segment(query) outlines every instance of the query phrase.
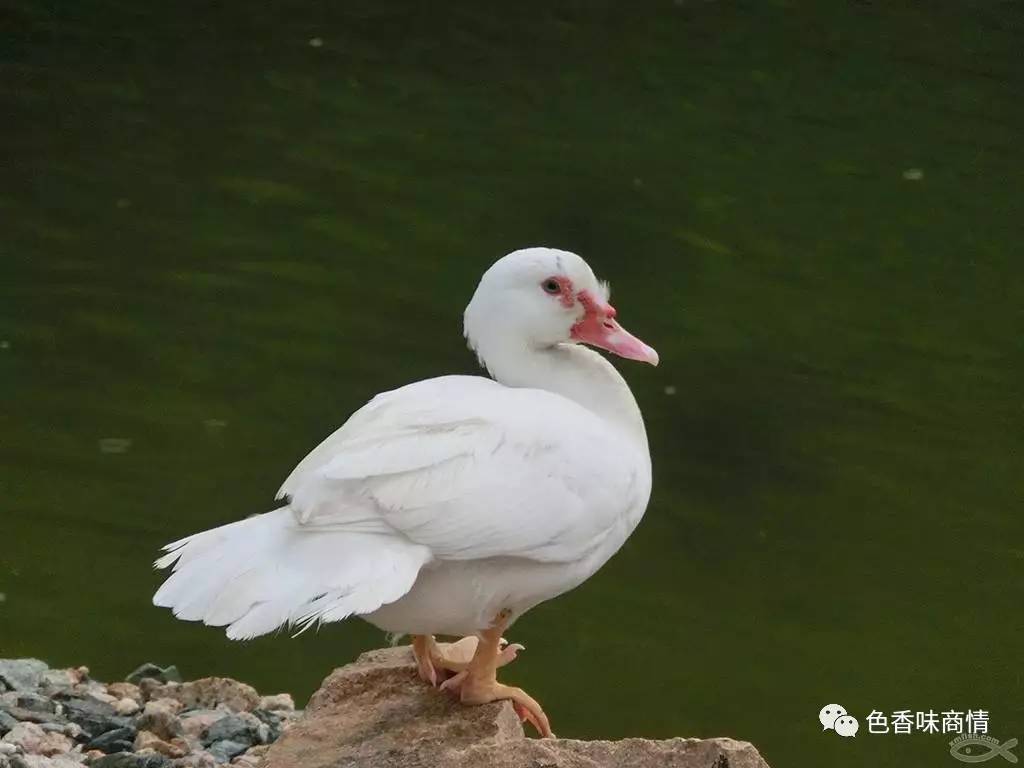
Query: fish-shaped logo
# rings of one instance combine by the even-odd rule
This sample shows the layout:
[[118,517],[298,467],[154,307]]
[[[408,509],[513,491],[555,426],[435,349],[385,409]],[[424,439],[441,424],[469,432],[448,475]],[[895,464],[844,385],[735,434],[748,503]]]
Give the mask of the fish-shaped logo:
[[1017,738],[1012,738],[1001,744],[997,739],[985,735],[973,734],[964,734],[950,742],[950,755],[962,762],[969,763],[978,763],[987,761],[997,756],[1001,756],[1011,763],[1017,764],[1018,760],[1017,756],[1010,750],[1018,744]]

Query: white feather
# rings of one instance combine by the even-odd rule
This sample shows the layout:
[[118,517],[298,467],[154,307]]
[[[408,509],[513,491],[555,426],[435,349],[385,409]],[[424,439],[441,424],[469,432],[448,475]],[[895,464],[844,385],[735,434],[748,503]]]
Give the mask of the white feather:
[[174,572],[154,596],[154,604],[173,608],[176,616],[186,620],[200,620],[211,626],[228,626],[227,636],[241,640],[270,632],[282,625],[319,620],[332,621],[374,610],[408,592],[421,566],[430,560],[430,550],[395,537],[376,534],[308,530],[298,526],[287,507],[198,534],[168,546],[172,550],[158,561],[158,568],[174,564]]

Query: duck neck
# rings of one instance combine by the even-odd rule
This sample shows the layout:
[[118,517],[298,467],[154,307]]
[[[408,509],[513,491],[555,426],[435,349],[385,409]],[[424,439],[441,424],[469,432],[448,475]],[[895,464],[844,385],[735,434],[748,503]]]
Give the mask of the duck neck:
[[485,351],[477,347],[478,356],[495,380],[506,386],[541,389],[558,394],[576,402],[610,424],[630,439],[641,451],[644,456],[649,456],[647,437],[641,413],[634,397],[626,382],[614,367],[600,354],[582,345],[566,343],[537,348],[508,341],[497,349],[489,348]]

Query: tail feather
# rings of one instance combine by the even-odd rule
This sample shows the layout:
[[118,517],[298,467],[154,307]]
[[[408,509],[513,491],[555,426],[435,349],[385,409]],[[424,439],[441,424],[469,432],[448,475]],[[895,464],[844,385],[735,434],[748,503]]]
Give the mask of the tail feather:
[[429,550],[396,535],[303,527],[297,524],[290,508],[284,508],[202,532],[170,544],[155,564],[157,568],[174,567],[171,575],[152,598],[155,605],[172,608],[177,618],[200,621],[213,626],[227,626],[227,636],[233,639],[246,639],[268,633],[282,626],[299,624],[302,630],[318,622],[339,621],[349,616],[369,613],[401,597],[411,588],[421,567],[431,559]]

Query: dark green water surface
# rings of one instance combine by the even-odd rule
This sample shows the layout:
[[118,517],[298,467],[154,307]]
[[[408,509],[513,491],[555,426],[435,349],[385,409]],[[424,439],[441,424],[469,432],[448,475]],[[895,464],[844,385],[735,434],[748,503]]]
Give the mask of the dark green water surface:
[[[330,670],[384,639],[358,620],[301,636],[231,644],[219,630],[180,622],[148,602],[159,580],[149,565],[161,543],[268,508],[281,480],[305,453],[375,392],[432,375],[475,370],[461,337],[461,311],[484,267],[507,250],[542,243],[578,250],[610,281],[623,324],[660,350],[660,368],[621,364],[648,419],[656,481],[649,513],[621,554],[585,586],[528,614],[509,635],[529,648],[506,673],[544,703],[560,735],[577,737],[730,735],[755,742],[773,766],[957,766],[943,734],[868,734],[868,711],[988,709],[991,736],[1024,739],[1024,456],[1024,224],[1024,6],[1019,2],[811,2],[807,0],[628,3],[165,2],[10,2],[0,16],[0,656],[32,655],[114,679],[144,660],[178,664],[189,677],[220,673],[305,697]],[[837,701],[862,721],[855,740],[820,731],[818,708]]]

